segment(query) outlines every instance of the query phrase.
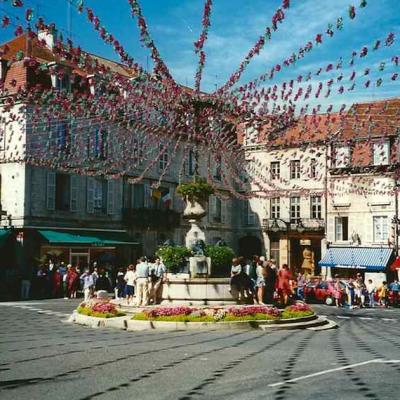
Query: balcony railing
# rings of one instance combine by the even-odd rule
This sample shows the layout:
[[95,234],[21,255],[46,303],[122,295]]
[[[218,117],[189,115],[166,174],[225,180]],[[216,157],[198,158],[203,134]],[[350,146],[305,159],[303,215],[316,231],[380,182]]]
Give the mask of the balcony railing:
[[313,218],[305,219],[302,218],[296,221],[291,220],[275,219],[263,219],[262,224],[263,230],[266,232],[270,232],[274,233],[281,232],[297,232],[301,233],[306,232],[312,232],[323,231],[325,228],[325,221],[320,219],[311,219]]
[[178,227],[180,224],[180,213],[173,210],[166,210],[146,208],[139,208],[137,209],[123,209],[123,222],[126,226],[131,227],[161,229],[172,229]]

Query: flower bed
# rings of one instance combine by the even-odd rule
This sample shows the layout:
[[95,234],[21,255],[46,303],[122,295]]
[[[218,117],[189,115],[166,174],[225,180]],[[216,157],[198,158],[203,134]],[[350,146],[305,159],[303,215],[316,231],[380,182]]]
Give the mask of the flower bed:
[[281,315],[282,319],[289,319],[306,317],[314,314],[314,313],[310,306],[304,303],[297,303],[295,304],[287,307],[282,311]]
[[126,314],[118,310],[115,305],[109,302],[92,302],[88,303],[81,303],[76,311],[79,313],[88,316],[100,318],[109,318],[125,316]]
[[291,306],[281,312],[277,307],[265,306],[234,306],[225,308],[223,307],[198,308],[182,306],[168,307],[156,307],[152,309],[143,311],[136,314],[132,317],[133,320],[148,321],[187,322],[225,322],[246,321],[277,320],[291,318],[299,318],[312,315],[313,311],[308,305],[303,304],[299,305]]

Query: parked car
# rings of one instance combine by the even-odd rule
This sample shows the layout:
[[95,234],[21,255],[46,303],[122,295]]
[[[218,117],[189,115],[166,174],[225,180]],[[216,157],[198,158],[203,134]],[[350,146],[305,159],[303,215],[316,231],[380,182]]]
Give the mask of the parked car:
[[[324,281],[312,281],[307,284],[304,289],[305,298],[307,302],[315,302],[324,303],[328,305],[332,305],[335,303],[334,296],[334,282],[330,281]],[[346,296],[345,291],[345,283],[341,281],[340,284],[342,291],[342,296],[344,297]]]
[[389,305],[393,306],[394,305],[400,306],[400,293],[399,291],[395,292],[393,290],[389,290],[388,296],[389,304]]

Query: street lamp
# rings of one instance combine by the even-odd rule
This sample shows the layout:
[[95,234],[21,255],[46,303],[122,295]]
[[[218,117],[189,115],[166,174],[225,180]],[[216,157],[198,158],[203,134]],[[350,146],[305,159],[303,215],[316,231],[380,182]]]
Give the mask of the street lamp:
[[306,228],[305,227],[303,224],[301,219],[299,219],[297,225],[296,230],[297,228],[297,230],[300,234],[304,232]]

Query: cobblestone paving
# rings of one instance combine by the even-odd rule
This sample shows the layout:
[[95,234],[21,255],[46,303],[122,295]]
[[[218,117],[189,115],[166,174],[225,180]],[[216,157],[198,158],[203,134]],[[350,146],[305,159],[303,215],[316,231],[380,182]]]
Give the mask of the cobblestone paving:
[[26,302],[0,303],[0,396],[1,400],[48,399],[87,400],[92,399],[178,399],[182,400],[209,399],[379,399],[397,399],[400,392],[400,310],[344,310],[323,306],[316,306],[317,313],[328,316],[340,325],[339,329],[319,332],[304,330],[271,332],[251,331],[225,331],[131,332],[103,329],[93,329],[65,323],[66,319],[78,302],[63,300],[45,300]]

